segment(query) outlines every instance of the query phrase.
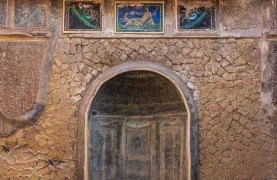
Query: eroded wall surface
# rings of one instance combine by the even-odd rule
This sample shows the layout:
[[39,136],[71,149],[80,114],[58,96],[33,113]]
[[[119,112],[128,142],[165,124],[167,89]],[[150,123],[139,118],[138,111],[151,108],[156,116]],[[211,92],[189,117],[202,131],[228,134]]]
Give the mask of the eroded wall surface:
[[[268,99],[261,98],[264,84],[264,63],[267,52],[263,45],[261,38],[262,31],[251,34],[236,32],[232,34],[231,30],[238,29],[249,30],[253,32],[263,28],[258,17],[259,2],[251,3],[253,1],[228,2],[224,0],[219,2],[221,8],[223,3],[225,8],[230,7],[220,19],[224,19],[224,25],[230,33],[226,33],[220,28],[217,36],[207,36],[203,38],[194,37],[170,38],[166,37],[134,38],[95,38],[91,35],[67,35],[62,33],[62,9],[61,2],[52,1],[52,19],[49,26],[60,31],[58,36],[54,37],[53,33],[42,37],[51,41],[58,40],[54,51],[48,51],[44,58],[52,57],[53,66],[49,72],[51,78],[47,95],[46,108],[39,121],[20,130],[8,137],[0,139],[0,177],[4,179],[42,179],[77,179],[77,148],[78,144],[77,133],[78,113],[80,102],[89,84],[98,76],[112,67],[127,61],[143,60],[154,62],[165,66],[176,72],[183,80],[191,90],[197,104],[200,127],[200,179],[276,179],[276,116],[269,114],[263,110],[265,102],[271,101],[272,97],[268,95]],[[239,7],[241,2],[246,10],[249,5],[256,13],[246,17]],[[32,53],[23,51],[30,46],[25,41],[26,45],[20,49],[24,55],[18,55],[25,61],[23,57],[27,57]],[[12,101],[0,100],[1,109],[12,106]],[[39,53],[35,50],[40,46],[36,46],[31,52],[40,60]],[[28,41],[33,41],[40,37],[33,33],[33,37],[29,37]],[[30,93],[27,97],[30,102],[34,95]],[[12,53],[7,60],[14,62]],[[21,67],[14,65],[16,73]],[[6,110],[14,113],[13,107]],[[232,12],[240,11],[233,17]],[[275,111],[276,103],[271,110]],[[109,4],[104,8],[112,8]],[[9,66],[5,65],[1,67],[7,68]],[[273,57],[272,63],[276,61]],[[270,82],[275,80],[270,78]],[[5,93],[4,97],[9,95]]]
[[[41,42],[33,42],[29,43],[23,42],[2,42],[0,46],[1,59],[0,66],[0,105],[2,112],[10,117],[16,117],[22,114],[27,111],[33,107],[36,101],[36,97],[38,93],[40,78],[42,74],[42,64],[44,60],[44,51],[45,43]],[[17,123],[9,121],[0,120],[0,134],[2,135],[9,134],[13,132],[19,127],[21,123]]]

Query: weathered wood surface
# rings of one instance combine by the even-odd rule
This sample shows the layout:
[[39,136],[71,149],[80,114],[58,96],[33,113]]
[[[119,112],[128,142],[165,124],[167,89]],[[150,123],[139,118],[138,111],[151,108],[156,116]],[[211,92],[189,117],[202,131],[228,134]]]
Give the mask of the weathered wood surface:
[[185,116],[181,114],[181,115],[166,116],[141,118],[135,118],[95,116],[90,116],[90,129],[89,160],[89,173],[90,179],[121,179],[144,180],[149,179],[153,180],[164,179],[169,179],[180,180],[184,178],[185,174],[185,168],[186,158],[184,155],[184,140],[185,135],[183,130],[185,127]]

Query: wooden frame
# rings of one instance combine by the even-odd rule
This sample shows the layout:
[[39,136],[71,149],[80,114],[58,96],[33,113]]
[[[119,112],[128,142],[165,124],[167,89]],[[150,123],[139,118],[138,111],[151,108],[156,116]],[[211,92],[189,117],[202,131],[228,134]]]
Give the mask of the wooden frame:
[[[164,34],[164,20],[165,18],[164,13],[165,15],[164,2],[162,1],[116,1],[114,7],[114,16],[115,24],[114,22],[115,29],[114,27],[115,33],[130,34]],[[161,31],[127,31],[118,31],[118,29],[117,24],[118,26],[117,15],[118,15],[117,8],[119,4],[124,4],[129,5],[127,4],[134,5],[151,4],[155,5],[156,4],[160,4],[162,8],[160,14],[160,15],[162,18],[163,19],[159,22],[163,23],[159,26],[161,26]]]
[[[103,2],[100,0],[63,0],[63,33],[98,33],[103,31],[102,28],[102,10]],[[84,28],[73,30],[75,29],[69,30],[71,29],[66,29],[66,2],[74,2],[92,3],[99,4],[100,8],[99,6],[99,29],[84,29]]]

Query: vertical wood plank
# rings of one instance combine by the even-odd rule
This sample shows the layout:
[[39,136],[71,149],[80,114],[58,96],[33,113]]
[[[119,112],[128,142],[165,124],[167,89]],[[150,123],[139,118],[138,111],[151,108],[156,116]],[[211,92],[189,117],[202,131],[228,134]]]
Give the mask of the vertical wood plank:
[[154,121],[152,121],[151,124],[151,180],[156,180],[158,179],[158,175],[156,159],[157,159],[157,147],[156,149],[157,141],[156,142],[157,134],[157,126],[156,128],[157,123]]
[[125,173],[124,175],[125,171],[125,151],[126,147],[125,146],[126,142],[125,144],[126,140],[125,142],[126,136],[126,120],[125,118],[122,124],[121,134],[122,132],[121,140],[121,144],[122,142],[120,149],[120,155],[121,153],[120,162],[120,167],[119,165],[120,171],[122,176],[120,177],[124,180],[125,178]]

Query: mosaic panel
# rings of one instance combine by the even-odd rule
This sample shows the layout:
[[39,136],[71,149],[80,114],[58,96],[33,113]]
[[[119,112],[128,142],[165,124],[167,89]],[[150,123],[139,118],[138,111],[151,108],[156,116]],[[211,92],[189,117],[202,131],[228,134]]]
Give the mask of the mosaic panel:
[[179,2],[177,9],[178,25],[178,30],[182,31],[183,30],[214,30],[215,28],[215,3],[212,1],[192,1],[194,2],[188,1],[182,1],[184,2]]
[[147,2],[135,3],[117,2],[116,5],[116,32],[145,33],[149,33],[154,32],[159,33],[163,32],[163,19],[164,7],[163,3],[145,3]]
[[100,31],[101,29],[101,5],[99,2],[89,1],[74,1],[66,0],[64,4],[64,31],[78,32],[79,31]]
[[7,19],[7,0],[2,0],[0,4],[0,27],[6,27]]
[[32,29],[37,30],[44,29],[46,28],[47,20],[46,16],[47,10],[46,11],[47,6],[44,0],[15,0],[15,3],[14,28],[21,29]]

